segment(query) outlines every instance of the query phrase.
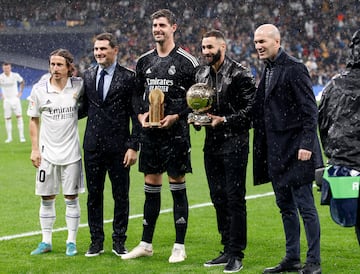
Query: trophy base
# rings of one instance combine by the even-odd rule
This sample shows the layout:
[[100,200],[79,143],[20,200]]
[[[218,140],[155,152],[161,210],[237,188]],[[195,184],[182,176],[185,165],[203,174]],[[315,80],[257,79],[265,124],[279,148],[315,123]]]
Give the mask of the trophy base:
[[193,124],[196,126],[211,126],[211,122],[206,122],[208,123],[202,122],[194,122]]
[[159,122],[145,122],[144,125],[145,127],[156,128],[157,128],[161,127],[161,123]]
[[159,122],[149,122],[149,126],[152,127],[161,127],[161,123]]
[[211,124],[211,118],[206,115],[207,114],[200,114],[190,113],[188,116],[188,122],[189,124],[193,124],[199,126],[210,126]]

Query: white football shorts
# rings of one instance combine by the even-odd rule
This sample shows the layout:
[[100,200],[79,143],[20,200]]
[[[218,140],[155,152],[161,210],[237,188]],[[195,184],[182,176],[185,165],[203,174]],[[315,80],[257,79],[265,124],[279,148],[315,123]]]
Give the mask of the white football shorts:
[[14,98],[8,99],[4,99],[3,103],[4,109],[4,117],[7,118],[11,118],[13,112],[16,116],[21,116],[22,114],[21,100],[17,97]]
[[36,177],[36,187],[35,194],[41,196],[45,196],[56,195],[60,193],[60,184],[62,187],[63,195],[73,195],[85,192],[83,171],[82,164],[82,160],[66,165],[55,165],[51,163],[44,159],[41,159],[41,164],[37,170]]

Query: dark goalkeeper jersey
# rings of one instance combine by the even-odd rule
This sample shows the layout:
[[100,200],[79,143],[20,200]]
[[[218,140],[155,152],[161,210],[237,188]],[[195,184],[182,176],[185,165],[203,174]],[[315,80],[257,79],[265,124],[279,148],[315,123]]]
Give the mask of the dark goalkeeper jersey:
[[134,111],[138,113],[143,113],[147,111],[149,106],[148,97],[150,91],[155,88],[161,89],[165,95],[165,115],[172,114],[179,114],[185,116],[189,111],[186,102],[186,93],[190,86],[195,83],[195,69],[199,64],[196,58],[180,47],[176,46],[167,57],[159,57],[155,48],[154,49],[142,55],[139,59],[136,68],[137,77],[140,85],[139,89],[137,109]]
[[137,80],[139,84],[134,106],[136,114],[148,112],[149,108],[149,93],[152,89],[157,88],[161,89],[164,93],[165,97],[164,102],[164,115],[179,114],[180,118],[169,130],[149,128],[143,130],[142,141],[158,140],[156,142],[174,140],[184,141],[189,140],[189,127],[187,123],[187,114],[191,111],[186,102],[186,92],[195,82],[195,69],[199,64],[196,58],[180,47],[176,46],[167,57],[159,57],[157,53],[156,49],[147,52],[140,57],[137,64],[136,69]]

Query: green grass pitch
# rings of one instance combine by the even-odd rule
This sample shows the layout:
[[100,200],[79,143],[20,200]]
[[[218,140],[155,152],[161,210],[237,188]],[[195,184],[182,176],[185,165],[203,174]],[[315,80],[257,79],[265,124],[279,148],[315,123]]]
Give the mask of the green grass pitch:
[[[19,143],[15,119],[13,119],[13,143],[4,144],[6,138],[2,106],[0,110],[0,202],[0,273],[222,273],[223,267],[206,268],[202,266],[205,261],[218,255],[222,248],[216,226],[215,213],[210,201],[203,165],[203,156],[202,147],[204,136],[204,129],[199,132],[191,131],[193,173],[187,176],[187,189],[190,207],[188,232],[186,239],[186,250],[188,258],[184,262],[176,264],[169,264],[168,260],[174,240],[173,218],[171,213],[172,203],[171,195],[165,178],[162,193],[162,213],[159,217],[153,241],[154,253],[152,257],[123,261],[111,252],[112,244],[111,240],[113,204],[111,196],[110,182],[107,181],[105,191],[105,231],[106,237],[104,245],[105,253],[98,257],[88,258],[83,255],[91,242],[87,225],[86,200],[87,193],[80,195],[82,213],[77,242],[79,254],[69,258],[65,254],[65,243],[66,237],[63,196],[59,195],[56,202],[57,218],[53,235],[53,252],[38,256],[30,256],[30,252],[37,246],[41,239],[38,215],[40,198],[34,195],[35,170],[29,161],[31,147],[28,131],[27,105],[24,100],[23,107],[27,142]],[[284,238],[279,211],[275,204],[270,184],[254,187],[252,183],[252,158],[250,153],[247,177],[247,190],[248,244],[243,262],[244,266],[242,273],[261,273],[263,268],[277,264],[284,255]],[[314,194],[321,221],[321,248],[323,273],[359,273],[360,265],[359,248],[353,228],[343,228],[337,225],[331,220],[328,206],[320,206],[319,200],[320,194],[314,187]],[[140,241],[142,229],[143,193],[143,177],[134,165],[131,172],[130,207],[130,217],[126,247],[131,250]],[[305,234],[302,229],[302,261],[304,262],[306,250]],[[79,122],[81,140],[84,132],[85,120]]]

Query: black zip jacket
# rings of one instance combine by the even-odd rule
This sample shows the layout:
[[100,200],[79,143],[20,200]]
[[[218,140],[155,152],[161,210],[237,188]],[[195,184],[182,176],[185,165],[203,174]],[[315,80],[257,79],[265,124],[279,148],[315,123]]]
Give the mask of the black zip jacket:
[[228,141],[232,137],[238,137],[249,132],[251,121],[251,114],[254,96],[256,88],[254,78],[251,74],[250,71],[237,62],[226,56],[225,59],[218,72],[216,72],[209,66],[204,66],[198,67],[195,78],[197,83],[206,83],[215,90],[215,97],[211,109],[207,112],[219,116],[225,116],[226,122],[214,128],[210,126],[206,126],[206,135],[204,151],[220,152],[221,144]]

